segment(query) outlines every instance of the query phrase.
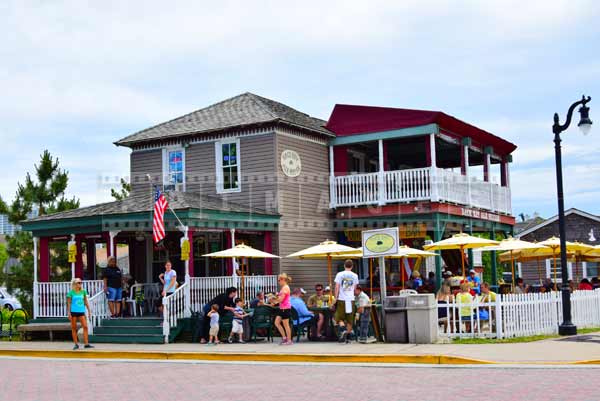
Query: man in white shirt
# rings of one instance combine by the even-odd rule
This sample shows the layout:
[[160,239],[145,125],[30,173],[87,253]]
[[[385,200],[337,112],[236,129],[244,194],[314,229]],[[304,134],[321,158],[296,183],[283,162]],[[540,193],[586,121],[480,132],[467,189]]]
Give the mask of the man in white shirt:
[[344,271],[337,273],[335,280],[336,285],[335,290],[336,305],[335,320],[338,325],[339,331],[339,342],[348,342],[348,336],[352,334],[355,315],[356,311],[354,291],[359,282],[358,275],[352,271],[353,267],[353,260],[346,260],[344,264]]

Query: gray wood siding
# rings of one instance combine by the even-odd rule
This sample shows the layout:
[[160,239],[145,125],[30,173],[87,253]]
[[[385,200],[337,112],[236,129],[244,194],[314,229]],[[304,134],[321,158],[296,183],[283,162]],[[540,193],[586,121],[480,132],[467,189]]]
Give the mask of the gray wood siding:
[[[329,162],[327,146],[284,135],[278,133],[277,140],[278,202],[279,212],[282,216],[279,229],[279,250],[281,257],[317,244],[328,239],[335,240],[335,236],[329,226],[330,216],[328,207],[329,201]],[[280,270],[288,273],[293,279],[292,286],[305,288],[310,291],[316,282],[328,283],[327,262],[323,260],[280,259]],[[301,174],[297,177],[289,178],[284,175],[280,163],[281,154],[285,149],[294,150],[300,155],[302,166]]]
[[274,172],[275,166],[275,134],[260,135],[240,138],[241,192],[222,194],[217,194],[216,181],[216,174],[215,143],[213,142],[190,145],[186,150],[186,191],[199,191],[208,196],[217,196],[236,203],[265,210],[269,212],[276,212],[277,206],[276,200],[277,188]]
[[155,149],[157,150],[141,151],[136,151],[131,153],[130,158],[130,169],[131,175],[130,179],[131,185],[131,190],[132,194],[136,193],[141,193],[147,191],[150,195],[152,192],[152,188],[147,179],[146,175],[150,174],[156,183],[160,182],[162,175],[162,149]]

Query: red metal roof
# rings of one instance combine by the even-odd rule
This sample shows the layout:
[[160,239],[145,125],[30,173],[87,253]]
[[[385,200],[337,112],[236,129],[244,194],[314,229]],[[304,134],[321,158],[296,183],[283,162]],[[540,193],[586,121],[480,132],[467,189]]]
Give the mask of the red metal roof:
[[516,145],[486,131],[439,111],[432,111],[353,105],[336,104],[325,127],[339,136],[344,136],[393,130],[418,126],[435,123],[439,125],[440,129],[462,137],[470,137],[476,142],[484,146],[492,146],[496,154],[505,155],[509,154],[516,149]]

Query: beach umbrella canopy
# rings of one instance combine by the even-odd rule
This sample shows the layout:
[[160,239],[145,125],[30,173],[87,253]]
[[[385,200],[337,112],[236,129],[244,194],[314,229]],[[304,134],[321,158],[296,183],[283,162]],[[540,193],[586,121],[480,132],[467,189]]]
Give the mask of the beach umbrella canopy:
[[207,254],[201,256],[207,257],[220,258],[238,258],[242,259],[241,270],[242,277],[241,284],[241,298],[244,302],[244,274],[245,272],[243,260],[245,258],[279,258],[279,256],[258,250],[247,245],[243,244],[240,244],[228,249]]
[[469,249],[480,248],[492,245],[499,245],[498,241],[472,236],[465,233],[459,233],[461,234],[456,234],[451,237],[441,241],[436,242],[432,244],[424,246],[425,251],[458,249],[461,251],[462,273],[463,277],[465,274],[464,250]]
[[332,288],[332,264],[331,262],[334,257],[343,258],[347,258],[351,255],[355,255],[362,254],[362,250],[359,248],[353,248],[345,245],[339,244],[337,242],[329,240],[322,242],[318,245],[310,247],[286,256],[289,258],[314,259],[326,259],[328,263],[329,286]]
[[511,266],[512,276],[512,285],[514,289],[515,283],[515,270],[514,266],[515,254],[514,256],[515,251],[532,250],[545,249],[550,250],[550,248],[546,246],[536,243],[534,243],[510,237],[501,241],[498,245],[481,248],[482,251],[507,251],[510,255]]
[[258,250],[242,243],[231,248],[224,250],[203,255],[201,255],[205,257],[222,258],[279,258],[279,256]]

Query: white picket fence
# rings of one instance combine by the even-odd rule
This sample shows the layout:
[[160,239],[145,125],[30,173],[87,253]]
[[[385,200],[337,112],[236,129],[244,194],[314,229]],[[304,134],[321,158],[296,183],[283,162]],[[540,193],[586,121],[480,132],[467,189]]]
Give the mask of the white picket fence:
[[[67,293],[71,290],[71,282],[38,282],[34,284],[34,318],[41,317],[67,317],[66,298]],[[103,292],[104,285],[102,280],[84,280],[81,287],[86,290],[90,297],[95,295],[100,292]]]
[[[438,331],[439,337],[456,338],[506,338],[557,334],[559,325],[562,321],[562,304],[560,291],[547,293],[517,294],[498,295],[495,302],[485,303],[479,302],[475,299],[472,303],[464,303],[438,304],[438,310],[447,317],[439,319]],[[572,316],[572,322],[579,328],[600,327],[600,289],[593,291],[576,291],[571,294]]]
[[236,287],[240,296],[243,287],[244,299],[247,304],[252,300],[257,292],[262,291],[266,293],[276,292],[278,288],[276,275],[264,275],[262,276],[245,276],[243,282],[241,277],[224,276],[220,277],[193,277],[190,279],[191,307],[193,311],[200,311],[204,304],[212,300],[213,298],[222,293],[229,287]]

